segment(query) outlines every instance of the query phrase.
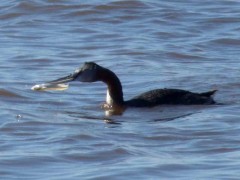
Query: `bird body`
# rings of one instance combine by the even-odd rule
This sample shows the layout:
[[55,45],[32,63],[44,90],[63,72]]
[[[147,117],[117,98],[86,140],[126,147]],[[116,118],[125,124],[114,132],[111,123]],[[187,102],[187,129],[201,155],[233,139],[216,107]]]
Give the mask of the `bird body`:
[[146,92],[132,98],[132,99],[125,101],[123,96],[122,85],[119,79],[115,73],[110,70],[99,65],[93,62],[87,62],[80,68],[79,68],[73,73],[65,77],[52,81],[47,83],[54,84],[58,84],[72,81],[89,82],[93,82],[100,81],[104,82],[107,86],[107,91],[105,107],[109,108],[120,107],[124,108],[129,107],[151,107],[159,105],[196,105],[207,104],[205,105],[216,104],[212,96],[216,91],[216,90],[201,93],[197,93],[179,89],[157,89]]

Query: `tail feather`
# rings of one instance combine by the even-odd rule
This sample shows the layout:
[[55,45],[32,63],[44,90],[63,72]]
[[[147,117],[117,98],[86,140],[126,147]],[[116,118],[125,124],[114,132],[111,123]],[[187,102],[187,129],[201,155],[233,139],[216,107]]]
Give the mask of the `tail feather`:
[[206,97],[209,97],[213,95],[214,95],[214,93],[218,90],[214,90],[210,91],[201,93],[199,94]]

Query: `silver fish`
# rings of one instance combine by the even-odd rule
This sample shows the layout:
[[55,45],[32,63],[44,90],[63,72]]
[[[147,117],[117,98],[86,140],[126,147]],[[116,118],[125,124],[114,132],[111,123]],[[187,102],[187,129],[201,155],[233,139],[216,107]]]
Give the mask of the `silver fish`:
[[60,91],[68,89],[69,85],[67,84],[54,84],[46,83],[45,84],[41,84],[33,85],[35,86],[31,87],[31,90],[38,91],[49,91],[47,90],[56,91]]

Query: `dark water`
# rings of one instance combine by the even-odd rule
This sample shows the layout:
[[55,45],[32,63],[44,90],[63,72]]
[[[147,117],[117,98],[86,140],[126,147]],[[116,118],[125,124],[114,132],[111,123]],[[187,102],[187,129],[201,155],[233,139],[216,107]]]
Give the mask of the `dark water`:
[[[239,179],[240,169],[240,60],[239,56],[240,42],[240,2],[228,0],[180,1],[102,1],[98,0],[88,1],[35,0],[25,1],[9,0],[0,3],[0,85],[1,118],[0,123],[0,179],[48,180],[69,179],[209,179]],[[54,79],[70,73],[85,61],[94,61],[112,70],[118,75],[122,82],[126,99],[145,91],[156,88],[180,88],[197,92],[218,89],[215,100],[226,105],[206,106],[163,106],[147,109],[129,109],[121,116],[106,117],[100,105],[105,99],[106,86],[101,83],[83,84],[74,82],[66,92],[34,92],[29,89],[35,84]]]

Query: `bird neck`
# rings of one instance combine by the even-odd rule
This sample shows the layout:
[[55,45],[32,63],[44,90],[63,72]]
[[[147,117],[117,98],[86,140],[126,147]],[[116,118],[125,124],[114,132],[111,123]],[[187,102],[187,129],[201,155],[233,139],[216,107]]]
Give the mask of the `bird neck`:
[[119,79],[116,75],[116,74],[109,70],[110,69],[103,68],[99,73],[100,80],[107,84],[108,89],[107,90],[106,103],[110,106],[123,106],[124,102],[123,95],[122,87],[121,83]]

